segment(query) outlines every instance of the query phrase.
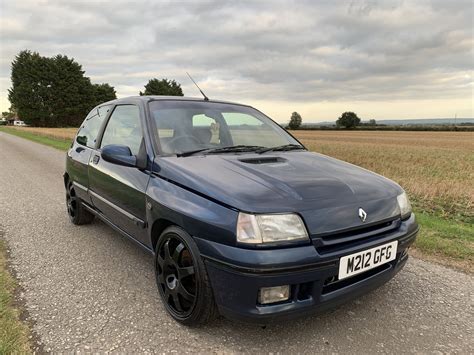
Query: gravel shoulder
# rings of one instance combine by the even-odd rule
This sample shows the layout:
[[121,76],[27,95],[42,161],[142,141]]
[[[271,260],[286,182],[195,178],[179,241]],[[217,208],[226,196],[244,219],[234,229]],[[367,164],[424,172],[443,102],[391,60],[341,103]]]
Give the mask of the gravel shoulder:
[[411,257],[405,269],[390,282],[376,291],[326,314],[262,328],[220,319],[211,325],[197,329],[190,329],[179,325],[167,316],[159,300],[155,285],[151,257],[99,221],[87,226],[78,227],[69,223],[66,213],[62,178],[65,156],[63,152],[0,132],[0,224],[10,250],[11,264],[23,289],[21,297],[44,350],[55,352],[77,351],[156,352],[211,352],[358,353],[377,352],[386,353],[423,352],[474,353],[473,329],[474,317],[474,276]]

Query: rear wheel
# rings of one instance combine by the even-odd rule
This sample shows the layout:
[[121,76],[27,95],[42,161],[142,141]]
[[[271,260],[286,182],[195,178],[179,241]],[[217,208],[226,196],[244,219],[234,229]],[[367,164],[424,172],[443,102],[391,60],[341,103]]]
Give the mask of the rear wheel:
[[68,183],[66,190],[66,198],[67,212],[70,220],[73,224],[78,225],[88,224],[92,222],[95,216],[88,211],[87,211],[83,205],[80,198],[77,196],[76,192],[72,183]]
[[161,235],[157,243],[155,259],[155,271],[157,284],[161,298],[169,314],[176,320],[185,325],[198,325],[206,323],[217,315],[211,287],[204,264],[199,254],[199,250],[191,237],[183,230],[177,227],[168,227]]

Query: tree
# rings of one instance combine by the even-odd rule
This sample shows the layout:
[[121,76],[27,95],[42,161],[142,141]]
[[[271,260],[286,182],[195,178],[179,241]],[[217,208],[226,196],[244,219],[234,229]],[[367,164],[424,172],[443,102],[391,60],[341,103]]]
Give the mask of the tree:
[[368,124],[371,126],[376,126],[376,120],[374,119],[370,119]]
[[291,116],[290,121],[288,127],[290,129],[297,129],[301,126],[302,122],[302,118],[300,114],[296,112],[293,112]]
[[106,83],[102,83],[104,84],[93,84],[93,86],[95,106],[102,103],[112,100],[116,99],[116,93],[115,88]]
[[8,95],[9,101],[17,108],[18,116],[29,123],[36,120],[44,124],[48,119],[50,112],[46,104],[48,93],[48,86],[50,83],[48,79],[49,63],[46,58],[40,56],[39,53],[26,50],[21,52],[17,55],[12,63],[11,79],[12,85]]
[[183,96],[183,91],[182,93],[181,85],[174,80],[169,80],[165,78],[160,80],[155,78],[149,80],[145,86],[145,91],[143,92],[140,91],[140,96],[147,95],[156,95],[177,96]]
[[13,86],[9,89],[9,99],[21,119],[32,125],[52,127],[65,126],[79,126],[88,112],[98,103],[115,99],[115,90],[107,84],[93,85],[88,77],[84,76],[82,66],[73,59],[63,55],[58,55],[54,57],[42,57],[36,52],[24,50],[17,55],[12,63],[11,81]]
[[359,125],[361,121],[359,117],[353,112],[344,112],[338,119],[336,122],[337,127],[353,128]]
[[79,126],[88,112],[94,105],[94,90],[89,78],[84,76],[84,72],[81,65],[74,61],[74,59],[62,55],[58,55],[52,58],[49,58],[51,71],[48,74],[51,81],[47,98],[48,107],[50,107],[51,112],[47,126]]

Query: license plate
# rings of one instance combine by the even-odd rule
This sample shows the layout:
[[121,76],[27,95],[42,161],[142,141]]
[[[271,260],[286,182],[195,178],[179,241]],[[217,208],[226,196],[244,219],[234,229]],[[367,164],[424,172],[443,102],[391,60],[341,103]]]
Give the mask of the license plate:
[[346,256],[340,258],[339,272],[338,276],[339,280],[353,276],[377,267],[393,260],[396,258],[396,255],[398,240],[390,243],[386,244]]

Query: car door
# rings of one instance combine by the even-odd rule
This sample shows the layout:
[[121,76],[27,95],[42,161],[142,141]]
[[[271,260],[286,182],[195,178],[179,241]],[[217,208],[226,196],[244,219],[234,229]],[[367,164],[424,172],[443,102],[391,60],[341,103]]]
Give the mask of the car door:
[[90,203],[90,200],[88,192],[89,185],[88,166],[91,154],[95,147],[99,131],[106,119],[108,113],[112,107],[112,105],[104,105],[93,109],[86,117],[75,138],[72,146],[66,155],[68,156],[66,169],[75,186],[77,195],[85,202]]
[[143,141],[143,131],[140,116],[140,107],[130,104],[123,104],[115,107],[109,117],[97,149],[92,152],[89,162],[89,191],[94,207],[115,225],[142,243],[147,245],[145,195],[149,177],[149,172],[133,167],[119,165],[105,161],[101,156],[102,147],[112,144],[124,145],[129,147],[133,155],[138,155]]

